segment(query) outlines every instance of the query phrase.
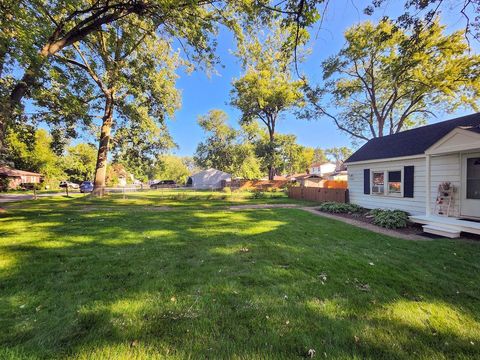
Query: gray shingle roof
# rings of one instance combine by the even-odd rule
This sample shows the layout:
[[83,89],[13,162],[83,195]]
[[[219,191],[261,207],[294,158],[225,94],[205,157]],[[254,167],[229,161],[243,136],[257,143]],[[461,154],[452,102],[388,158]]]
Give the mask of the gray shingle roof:
[[473,114],[408,130],[395,134],[372,139],[365,144],[347,159],[346,163],[352,162],[392,158],[397,157],[410,156],[422,154],[430,147],[454,129],[458,127],[466,127],[468,130],[480,133],[480,113]]

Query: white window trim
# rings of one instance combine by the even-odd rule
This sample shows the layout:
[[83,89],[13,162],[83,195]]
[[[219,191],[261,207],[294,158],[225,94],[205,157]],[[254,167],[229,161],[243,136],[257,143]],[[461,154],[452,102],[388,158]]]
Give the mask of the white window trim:
[[[370,195],[375,196],[398,197],[404,197],[404,173],[402,168],[393,168],[395,169],[381,170],[371,170],[370,173]],[[396,171],[400,171],[401,175],[401,188],[400,193],[390,193],[388,190],[389,186],[388,175],[389,172],[393,172]],[[384,189],[383,193],[373,192],[373,185],[374,173],[382,173],[383,171],[384,177]]]

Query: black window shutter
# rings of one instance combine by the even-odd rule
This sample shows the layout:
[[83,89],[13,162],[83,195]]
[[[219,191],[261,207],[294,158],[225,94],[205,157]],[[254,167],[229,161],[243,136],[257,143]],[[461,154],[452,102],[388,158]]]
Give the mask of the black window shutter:
[[404,197],[409,198],[413,198],[414,196],[414,166],[405,166],[404,169]]
[[370,194],[370,169],[364,169],[364,194]]

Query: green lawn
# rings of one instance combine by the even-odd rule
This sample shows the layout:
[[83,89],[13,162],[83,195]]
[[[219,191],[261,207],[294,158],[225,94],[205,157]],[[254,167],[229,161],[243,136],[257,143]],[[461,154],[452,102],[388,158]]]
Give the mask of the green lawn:
[[443,240],[416,242],[390,238],[296,209],[228,210],[231,204],[290,202],[284,197],[250,200],[244,194],[198,193],[169,194],[153,192],[93,200],[82,197],[45,199],[7,205],[8,213],[0,219],[0,359],[61,358],[87,359],[218,358],[296,359],[314,348],[317,358],[338,359],[411,359],[480,358],[480,243]]

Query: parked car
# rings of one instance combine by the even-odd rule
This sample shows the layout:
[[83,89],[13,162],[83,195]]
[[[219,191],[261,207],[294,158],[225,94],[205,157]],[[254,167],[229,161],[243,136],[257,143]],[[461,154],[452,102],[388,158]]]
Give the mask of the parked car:
[[67,181],[61,181],[59,186],[62,188],[66,188],[66,187],[74,189],[79,189],[79,185],[75,183]]
[[85,193],[92,192],[94,188],[93,182],[89,181],[83,181],[80,185],[80,191],[81,193]]
[[169,188],[174,188],[178,186],[174,180],[163,180],[158,182],[157,182],[150,185],[150,189]]

